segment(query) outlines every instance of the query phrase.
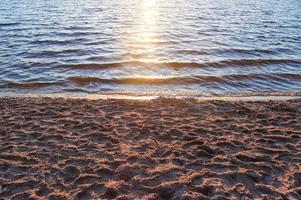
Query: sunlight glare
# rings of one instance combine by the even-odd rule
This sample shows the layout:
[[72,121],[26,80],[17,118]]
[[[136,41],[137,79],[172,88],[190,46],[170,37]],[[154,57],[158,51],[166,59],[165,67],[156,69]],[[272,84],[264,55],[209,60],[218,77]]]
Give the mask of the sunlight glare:
[[156,0],[143,0],[143,6],[146,7],[151,7],[155,5],[156,4]]
[[136,57],[134,59],[144,62],[150,61],[155,62],[157,61],[153,54],[156,49],[159,40],[156,33],[157,31],[158,11],[157,2],[156,0],[143,0],[137,2],[137,16],[135,25],[132,29],[132,33],[130,42],[127,46],[128,51],[137,55],[144,55],[146,56]]

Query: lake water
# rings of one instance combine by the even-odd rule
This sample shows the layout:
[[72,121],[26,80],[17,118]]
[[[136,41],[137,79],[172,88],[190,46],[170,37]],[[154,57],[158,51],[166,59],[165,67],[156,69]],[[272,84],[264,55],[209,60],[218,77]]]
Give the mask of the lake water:
[[237,95],[241,96],[256,95],[297,95],[301,93],[301,0],[263,0],[259,1],[231,0],[105,0],[50,0],[1,0],[0,13],[0,93],[12,92],[19,94],[46,94],[59,93],[86,94],[178,95],[213,96]]

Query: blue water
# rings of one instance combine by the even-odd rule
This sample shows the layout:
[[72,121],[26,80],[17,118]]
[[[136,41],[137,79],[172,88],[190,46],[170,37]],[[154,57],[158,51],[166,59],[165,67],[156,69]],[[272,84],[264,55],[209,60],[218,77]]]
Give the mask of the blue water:
[[91,94],[174,95],[222,96],[235,95],[295,95],[301,93],[301,0],[264,0],[258,1],[230,0],[123,0],[61,0],[2,0],[0,8],[0,93],[14,92],[18,94],[87,93]]

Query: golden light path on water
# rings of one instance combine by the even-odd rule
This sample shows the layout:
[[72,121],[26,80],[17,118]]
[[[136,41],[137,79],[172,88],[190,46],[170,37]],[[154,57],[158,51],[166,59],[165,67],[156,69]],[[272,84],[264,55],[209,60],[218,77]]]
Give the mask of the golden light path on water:
[[[155,0],[136,1],[136,3],[141,4],[136,7],[138,8],[137,12],[136,23],[135,21],[136,26],[132,27],[134,31],[130,37],[131,39],[127,44],[127,51],[131,54],[137,55],[146,53],[148,57],[138,58],[137,61],[148,63],[155,63],[160,61],[155,57],[155,53],[157,44],[162,40],[157,33],[159,27],[157,25],[157,20],[161,20],[159,18],[158,2]],[[169,76],[162,74],[158,75],[154,75],[148,74],[142,70],[144,68],[138,68],[131,74],[131,78],[138,80],[151,80],[154,82],[157,80],[161,80],[167,78],[174,78],[174,76]],[[148,68],[152,68],[151,64]]]
[[[148,70],[144,70],[147,68],[152,71],[158,71],[155,66],[147,64],[145,63],[160,63],[160,60],[156,57],[156,53],[163,50],[157,47],[165,40],[159,36],[159,32],[161,27],[156,23],[160,21],[159,4],[157,0],[144,0],[142,1],[135,1],[135,3],[140,4],[135,7],[139,10],[135,11],[137,14],[136,18],[135,26],[131,27],[133,31],[127,41],[126,49],[130,55],[137,55],[146,54],[147,56],[140,58],[135,59],[135,61],[144,62],[146,65],[131,71],[132,72],[129,78],[134,79],[138,82],[147,82],[152,83],[161,82],[165,80],[180,77],[169,74],[163,73],[150,74]],[[187,73],[183,73],[182,76],[191,76]],[[124,58],[127,60],[131,60],[133,58]]]

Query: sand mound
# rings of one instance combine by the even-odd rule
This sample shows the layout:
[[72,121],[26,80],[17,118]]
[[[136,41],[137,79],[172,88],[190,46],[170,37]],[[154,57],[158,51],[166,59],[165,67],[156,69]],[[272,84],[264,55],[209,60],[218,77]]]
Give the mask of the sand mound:
[[75,100],[40,98],[1,98],[0,106],[0,199],[48,199],[52,200],[71,199],[228,199],[301,199],[301,101],[294,100],[283,102],[226,102],[218,101],[198,102],[191,100],[175,100],[161,99],[143,102],[124,100]]

